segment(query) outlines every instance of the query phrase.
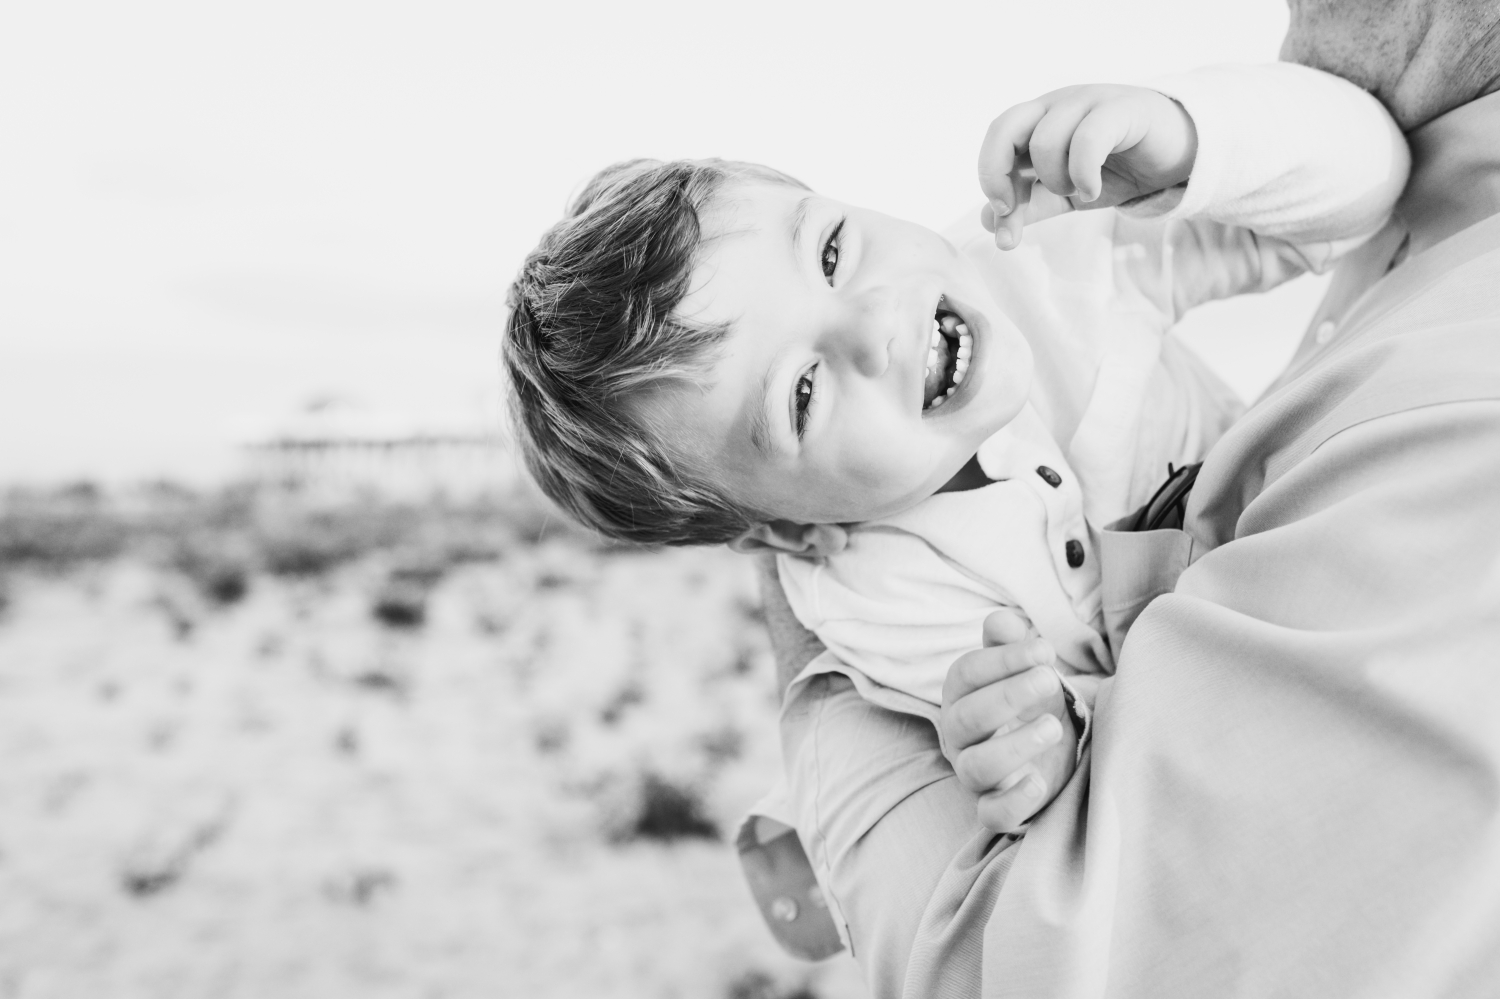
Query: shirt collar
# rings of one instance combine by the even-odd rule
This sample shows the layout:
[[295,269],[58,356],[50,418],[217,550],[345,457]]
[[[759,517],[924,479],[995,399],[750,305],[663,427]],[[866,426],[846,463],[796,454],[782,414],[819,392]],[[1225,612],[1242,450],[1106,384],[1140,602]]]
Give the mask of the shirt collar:
[[1412,154],[1411,176],[1395,212],[1411,232],[1410,254],[1414,256],[1491,215],[1500,212],[1500,91],[1460,106],[1415,129],[1407,136]]

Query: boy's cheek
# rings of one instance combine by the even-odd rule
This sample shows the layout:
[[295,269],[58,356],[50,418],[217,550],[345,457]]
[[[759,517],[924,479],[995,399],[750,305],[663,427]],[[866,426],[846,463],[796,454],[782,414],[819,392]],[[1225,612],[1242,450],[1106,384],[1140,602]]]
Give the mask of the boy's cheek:
[[934,441],[915,439],[910,433],[903,434],[894,429],[888,432],[881,428],[871,427],[870,432],[857,450],[851,449],[850,461],[846,468],[847,481],[867,495],[877,495],[904,492],[918,481],[925,479],[929,471],[934,448]]

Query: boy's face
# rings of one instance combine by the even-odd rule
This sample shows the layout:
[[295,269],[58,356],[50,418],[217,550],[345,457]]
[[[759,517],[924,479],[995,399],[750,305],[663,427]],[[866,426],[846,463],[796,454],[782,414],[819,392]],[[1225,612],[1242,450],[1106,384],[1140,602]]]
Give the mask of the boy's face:
[[[922,227],[787,186],[749,182],[727,186],[703,220],[705,242],[679,317],[700,324],[729,324],[731,331],[703,384],[669,389],[647,403],[647,419],[664,434],[670,449],[749,508],[798,524],[848,523],[891,515],[936,492],[966,464],[983,441],[1015,416],[1028,396],[1033,360],[1023,336],[996,306],[972,265],[939,235]],[[936,341],[933,327],[939,322],[948,336]]]

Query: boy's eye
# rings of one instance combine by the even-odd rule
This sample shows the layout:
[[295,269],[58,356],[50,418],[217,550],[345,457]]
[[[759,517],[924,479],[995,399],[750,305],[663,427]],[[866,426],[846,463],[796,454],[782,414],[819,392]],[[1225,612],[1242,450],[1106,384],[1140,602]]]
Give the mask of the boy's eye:
[[840,220],[823,246],[820,262],[823,275],[831,284],[838,265],[840,251],[839,238],[845,221]]
[[815,396],[817,365],[814,365],[799,377],[794,392],[794,417],[796,432],[799,439],[803,436],[805,429],[811,405]]

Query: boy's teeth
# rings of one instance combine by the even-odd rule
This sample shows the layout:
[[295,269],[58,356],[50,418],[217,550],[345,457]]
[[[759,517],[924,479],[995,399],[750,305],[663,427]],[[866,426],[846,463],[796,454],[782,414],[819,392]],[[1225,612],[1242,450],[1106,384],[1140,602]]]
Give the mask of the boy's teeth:
[[941,350],[945,345],[941,326],[938,320],[934,317],[929,343],[929,350],[925,365],[928,377],[931,377],[940,364]]
[[925,374],[927,393],[932,394],[931,402],[926,405],[928,409],[937,407],[953,394],[965,378],[973,355],[973,336],[964,322],[951,312],[945,310],[938,316],[934,316]]
[[958,347],[955,353],[956,359],[956,368],[954,378],[955,383],[961,381],[968,368],[973,351],[973,337],[962,324],[958,324]]

